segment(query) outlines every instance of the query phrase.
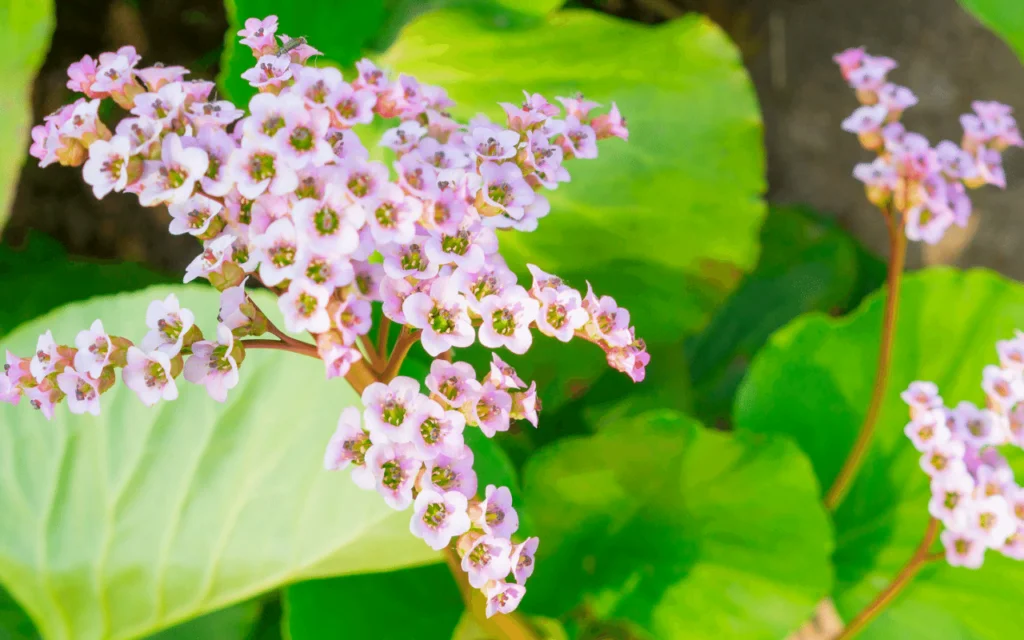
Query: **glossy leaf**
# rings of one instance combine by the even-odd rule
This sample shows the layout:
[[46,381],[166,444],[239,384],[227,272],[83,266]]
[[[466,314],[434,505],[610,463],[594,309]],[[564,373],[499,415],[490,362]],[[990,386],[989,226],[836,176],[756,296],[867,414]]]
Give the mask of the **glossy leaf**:
[[22,163],[26,160],[31,128],[31,92],[36,73],[48,51],[54,24],[54,0],[4,0],[0,5],[0,114],[4,114],[0,120],[0,230],[4,226],[12,205]]
[[7,334],[19,325],[46,313],[61,305],[95,296],[138,290],[154,284],[168,283],[173,279],[132,263],[115,264],[70,258],[58,242],[41,234],[29,234],[26,244],[16,249],[0,243],[0,280],[9,291],[17,291],[17,295],[10,296],[0,308],[0,336]]
[[288,634],[291,640],[332,640],[338,638],[376,638],[380,640],[449,640],[463,612],[463,603],[451,573],[444,564],[399,571],[310,581],[290,586],[285,592]]
[[698,423],[672,412],[650,413],[606,427],[596,436],[563,440],[542,450],[527,464],[524,481],[527,505],[542,539],[525,609],[560,619],[571,609],[597,623],[625,620],[655,638],[780,638],[800,625],[830,588],[831,575],[828,561],[832,543],[826,515],[818,502],[818,489],[809,465],[797,448],[785,439],[730,435],[704,429]]
[[850,236],[832,222],[805,209],[794,207],[772,207],[761,233],[762,254],[755,270],[744,278],[740,286],[718,310],[706,328],[687,342],[687,358],[695,390],[696,414],[711,425],[727,426],[730,419],[732,400],[751,360],[773,332],[801,314],[815,310],[833,314],[849,311],[856,306],[867,292],[881,286],[885,278],[885,266],[879,259],[869,254]]
[[496,119],[505,117],[497,102],[521,102],[523,89],[553,97],[579,92],[608,106],[615,100],[630,124],[630,141],[608,140],[598,159],[571,162],[573,181],[550,193],[552,212],[535,232],[502,235],[503,252],[521,273],[526,262],[534,262],[585,289],[585,279],[632,310],[639,333],[651,342],[676,340],[700,327],[757,260],[757,233],[763,217],[764,167],[760,119],[754,93],[734,45],[708,20],[689,16],[654,28],[622,21],[595,12],[575,10],[558,11],[544,19],[497,19],[485,12],[447,10],[421,16],[406,27],[381,62],[389,67],[445,88],[458,105],[452,110],[463,118],[483,112]]
[[[181,398],[150,410],[121,384],[104,396],[102,417],[71,416],[62,406],[51,423],[26,405],[0,409],[0,579],[22,603],[47,639],[136,638],[247,598],[286,582],[331,575],[392,569],[436,560],[436,554],[408,533],[408,514],[391,511],[375,493],[358,490],[347,475],[322,471],[322,452],[342,408],[359,400],[343,381],[324,381],[321,363],[281,352],[251,351],[244,362],[240,383],[223,406],[212,401],[203,389],[180,381]],[[22,354],[33,351],[37,335],[49,327],[59,341],[72,341],[76,333],[100,316],[111,333],[141,339],[147,303],[173,290],[209,333],[219,304],[215,290],[175,286],[75,304],[25,326],[6,338],[2,345]]]
[[[928,480],[918,465],[919,455],[902,432],[909,416],[899,394],[913,379],[936,381],[949,407],[963,400],[984,403],[980,382],[983,366],[996,362],[995,341],[1012,336],[1015,327],[1024,327],[1024,286],[987,271],[960,272],[949,269],[931,269],[908,276],[904,282],[890,378],[870,453],[845,501],[834,515],[837,542],[835,602],[842,617],[850,619],[885,587],[911,555],[924,534],[927,520]],[[884,299],[876,293],[849,317],[833,319],[818,313],[806,315],[775,334],[753,364],[736,400],[735,423],[739,430],[761,434],[786,434],[795,439],[810,457],[822,487],[830,487],[860,427],[872,391]],[[871,638],[991,639],[1013,637],[1023,625],[1024,566],[990,551],[981,570],[957,569],[938,562],[925,568],[864,633]]]
[[964,9],[976,17],[979,21],[998,35],[1012,48],[1019,58],[1024,62],[1024,4],[1015,0],[958,0]]

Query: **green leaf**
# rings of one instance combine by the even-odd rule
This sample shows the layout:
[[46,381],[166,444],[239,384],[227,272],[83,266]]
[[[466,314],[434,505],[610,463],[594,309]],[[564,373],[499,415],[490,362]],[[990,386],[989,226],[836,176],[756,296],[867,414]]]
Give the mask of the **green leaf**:
[[630,141],[606,140],[597,160],[571,162],[572,181],[549,193],[553,210],[534,233],[503,234],[503,253],[521,274],[525,262],[533,262],[583,288],[587,280],[631,310],[639,334],[650,342],[672,341],[699,328],[757,260],[757,233],[763,217],[764,164],[759,113],[754,93],[735,46],[709,20],[692,16],[654,27],[618,20],[593,11],[561,10],[546,18],[498,19],[484,12],[449,10],[427,14],[410,23],[381,61],[388,67],[445,88],[458,105],[452,111],[465,118],[481,111],[496,119],[505,117],[496,103],[521,101],[523,89],[553,97],[581,92],[607,106],[614,100],[630,123]]
[[1019,58],[1024,62],[1024,4],[1016,0],[959,0],[960,4],[979,21],[998,35],[1014,50]]
[[7,591],[0,587],[0,640],[38,640],[39,636],[31,620],[21,607],[10,595]]
[[67,303],[87,299],[94,296],[138,290],[154,284],[169,283],[172,279],[132,263],[115,264],[69,258],[58,242],[41,234],[31,233],[23,247],[15,248],[0,243],[0,280],[9,291],[17,291],[17,295],[10,296],[0,308],[0,336],[7,334],[19,325]]
[[531,589],[523,605],[529,611],[560,618],[572,609],[588,613],[594,621],[628,620],[654,638],[781,638],[808,618],[818,600],[828,592],[831,578],[828,560],[832,545],[827,518],[817,499],[818,489],[809,465],[797,448],[785,439],[732,435],[706,430],[692,420],[672,412],[651,413],[605,428],[597,436],[564,440],[538,452],[525,470],[526,500],[541,542]]
[[[983,366],[996,362],[995,341],[1011,337],[1015,327],[1024,327],[1024,286],[984,270],[931,269],[908,276],[903,283],[892,367],[872,446],[854,485],[834,517],[837,537],[835,602],[845,620],[857,613],[890,582],[921,540],[927,523],[928,479],[918,466],[919,455],[903,433],[908,411],[898,395],[913,380],[935,380],[950,407],[963,400],[985,402],[980,385]],[[784,433],[794,438],[811,458],[821,486],[830,487],[859,430],[873,387],[884,299],[879,292],[848,317],[835,319],[816,313],[802,317],[774,335],[753,364],[736,400],[736,428],[760,434]],[[926,567],[868,629],[867,638],[981,639],[1014,637],[1024,625],[1024,612],[1019,604],[1024,595],[1024,567],[991,551],[981,571],[958,569],[939,562]]]
[[21,167],[26,158],[31,124],[31,92],[33,81],[48,49],[54,24],[54,0],[4,0],[0,5],[0,114],[4,114],[0,121],[0,229],[2,229],[8,217]]
[[461,597],[451,574],[444,564],[399,571],[302,582],[285,589],[287,629],[291,640],[326,640],[340,638],[374,638],[378,640],[450,640],[464,608]]
[[874,290],[885,281],[885,266],[875,257],[867,254],[855,240],[833,222],[799,207],[771,207],[761,234],[762,253],[757,267],[719,309],[707,327],[687,343],[687,357],[695,390],[696,412],[706,422],[724,427],[729,424],[733,398],[751,360],[773,332],[801,314],[816,310],[835,314],[851,310],[861,301],[865,289]]
[[362,56],[364,48],[383,25],[385,20],[384,0],[309,0],[294,3],[271,0],[224,0],[229,24],[225,37],[219,85],[229,99],[240,105],[246,105],[250,97],[255,94],[255,89],[240,77],[243,72],[255,65],[255,60],[249,48],[240,44],[237,34],[248,18],[264,18],[270,15],[277,15],[279,19],[278,33],[294,37],[304,36],[310,45],[321,51],[327,60],[340,65],[352,64]]
[[[122,384],[104,396],[102,417],[72,416],[61,406],[51,423],[25,405],[0,409],[0,576],[48,639],[117,639],[141,636],[248,598],[286,582],[333,575],[391,569],[434,561],[438,556],[408,532],[408,514],[391,511],[375,493],[356,489],[347,474],[322,471],[322,452],[342,408],[359,400],[343,381],[324,381],[322,363],[278,352],[250,351],[244,362],[240,383],[223,406],[211,400],[202,388],[180,381],[180,399],[149,410]],[[202,320],[216,316],[219,294],[206,288],[159,288],[72,305],[25,326],[3,341],[15,353],[32,352],[38,335],[49,327],[58,341],[67,342],[99,316],[112,334],[139,339],[148,302],[172,292]]]
[[246,640],[260,614],[260,604],[256,601],[248,601],[206,614],[152,635],[146,640]]

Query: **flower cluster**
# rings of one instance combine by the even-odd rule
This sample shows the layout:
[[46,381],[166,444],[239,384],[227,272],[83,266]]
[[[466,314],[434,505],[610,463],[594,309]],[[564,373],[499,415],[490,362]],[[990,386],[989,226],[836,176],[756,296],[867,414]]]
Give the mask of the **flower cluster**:
[[[525,582],[532,573],[538,538],[529,538],[517,544],[510,539],[518,528],[518,519],[508,487],[487,486],[482,499],[477,498],[478,480],[473,468],[473,451],[463,442],[465,428],[479,428],[487,437],[508,429],[511,419],[527,419],[536,426],[537,414],[535,383],[528,386],[495,353],[488,375],[480,382],[470,364],[435,360],[426,381],[429,395],[421,394],[419,381],[400,376],[387,383],[372,383],[362,393],[363,413],[351,407],[344,410],[325,453],[324,464],[329,471],[351,467],[353,483],[364,489],[377,489],[388,505],[397,510],[414,507],[409,529],[434,549],[443,550],[455,538],[470,585],[481,590],[487,599],[487,616],[513,611],[525,593]],[[505,581],[511,573],[515,582]]]
[[917,103],[917,98],[909,89],[889,82],[886,75],[897,66],[893,59],[868,55],[863,48],[854,48],[836,55],[834,59],[861,104],[842,124],[843,130],[856,134],[863,148],[879,154],[873,162],[857,164],[853,175],[865,184],[868,200],[894,215],[900,214],[907,239],[935,244],[953,224],[965,228],[973,207],[967,190],[989,184],[1002,188],[1006,186],[1001,153],[1009,146],[1024,146],[1010,107],[996,102],[974,101],[972,105],[974,113],[962,115],[960,119],[964,132],[961,144],[944,139],[933,147],[923,135],[906,130],[900,121],[903,111]]
[[[73,346],[58,344],[49,332],[39,338],[35,354],[25,359],[9,353],[0,384],[0,400],[17,404],[23,396],[48,417],[63,400],[74,413],[99,413],[101,395],[115,384],[117,375],[148,405],[177,398],[177,378],[205,386],[212,398],[222,402],[237,383],[247,348],[275,348],[320,358],[329,378],[344,376],[363,395],[364,415],[346,408],[327,453],[328,468],[351,464],[357,485],[377,488],[393,508],[414,507],[412,531],[439,549],[454,539],[471,583],[487,594],[489,613],[512,611],[522,597],[538,541],[510,542],[517,520],[506,488],[489,488],[478,500],[472,453],[461,437],[467,425],[492,436],[520,418],[537,426],[537,393],[496,356],[488,377],[478,382],[470,366],[451,362],[453,350],[474,344],[523,355],[532,345],[534,330],[565,342],[578,337],[603,349],[610,366],[641,382],[650,358],[625,309],[587,284],[585,292],[530,264],[531,287],[522,286],[499,251],[500,234],[533,231],[551,209],[544,192],[570,180],[567,160],[596,158],[599,140],[628,137],[626,124],[614,103],[606,114],[593,115],[599,105],[580,96],[558,98],[561,108],[530,92],[521,104],[501,103],[506,118],[500,124],[480,116],[463,125],[451,117],[446,92],[403,74],[393,79],[368,60],[358,62],[356,76],[346,81],[337,69],[306,64],[319,53],[302,40],[277,34],[277,18],[249,19],[239,34],[257,61],[243,76],[258,91],[245,110],[215,96],[212,82],[184,80],[189,70],[176,66],[144,66],[132,46],[71,64],[67,87],[85,95],[33,128],[31,154],[45,165],[80,166],[97,199],[115,191],[135,194],[143,206],[168,206],[170,234],[194,236],[203,248],[186,270],[184,282],[204,277],[222,293],[215,339],[205,339],[193,315],[172,295],[151,304],[145,317],[149,331],[138,345],[124,337],[107,335],[100,320],[77,336]],[[415,342],[435,359],[424,396],[415,380],[394,376]],[[245,291],[250,280],[276,294],[285,328],[274,327]],[[379,118],[390,122],[372,156],[356,131]],[[100,118],[100,104],[108,98],[129,113],[109,126]],[[381,318],[375,345],[368,338],[376,312]],[[401,326],[396,344],[389,350],[391,323]],[[250,339],[270,331],[277,339]],[[293,337],[308,333],[311,343]]]
[[1024,447],[1024,333],[1018,332],[1014,339],[997,343],[1000,365],[989,365],[984,369],[982,386],[987,396],[986,409],[963,401],[951,409],[946,407],[936,385],[930,382],[915,382],[901,395],[910,408],[911,421],[904,431],[922,455],[920,465],[931,478],[932,495],[928,511],[945,525],[941,538],[950,565],[977,568],[981,566],[986,549],[992,548],[1013,559],[1024,559],[1024,489],[1016,483],[1013,471],[996,447],[1006,444]]

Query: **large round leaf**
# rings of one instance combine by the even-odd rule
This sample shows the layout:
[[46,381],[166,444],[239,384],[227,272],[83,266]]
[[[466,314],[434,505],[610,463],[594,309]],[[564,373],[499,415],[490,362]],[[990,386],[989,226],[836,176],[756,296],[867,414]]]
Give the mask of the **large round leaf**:
[[22,164],[25,160],[31,122],[31,90],[35,75],[47,52],[54,23],[54,0],[4,0],[0,5],[0,115],[0,177],[0,230],[7,219]]
[[[61,406],[50,423],[26,405],[0,407],[0,578],[23,605],[47,638],[134,638],[301,578],[389,569],[432,561],[438,556],[408,533],[408,514],[391,511],[375,493],[358,490],[347,475],[322,471],[322,451],[341,409],[359,399],[343,381],[325,382],[321,363],[281,352],[251,351],[244,360],[240,383],[223,406],[211,400],[203,389],[180,381],[181,398],[150,410],[120,384],[102,398],[103,412],[99,418],[72,416]],[[141,339],[147,303],[172,291],[204,322],[217,316],[218,294],[200,287],[160,288],[73,305],[21,328],[3,342],[16,353],[32,352],[37,335],[49,327],[58,341],[71,342],[77,331],[99,317],[111,333]]]
[[703,18],[687,17],[655,28],[623,21],[590,11],[560,10],[546,18],[498,19],[487,13],[449,10],[427,14],[410,23],[381,61],[388,67],[445,88],[457,103],[454,112],[465,118],[483,112],[496,119],[505,117],[497,102],[521,102],[523,89],[553,97],[581,93],[608,106],[615,100],[630,124],[630,142],[615,140],[603,142],[599,159],[571,162],[572,181],[549,193],[553,210],[536,232],[503,234],[503,251],[517,269],[530,260],[584,288],[586,279],[631,309],[640,334],[652,342],[676,340],[699,327],[756,261],[758,231],[763,215],[764,167],[760,119],[754,92],[734,46],[718,28]]
[[713,432],[678,414],[666,412],[643,415],[605,428],[596,436],[563,440],[540,451],[525,467],[526,504],[542,542],[524,608],[560,618],[572,608],[597,621],[628,621],[659,640],[683,638],[780,638],[800,626],[829,589],[831,578],[828,560],[832,545],[827,518],[817,499],[818,491],[809,463],[787,439]]
[[[903,434],[908,412],[898,393],[915,379],[936,381],[949,407],[963,400],[985,402],[980,384],[982,367],[996,361],[994,342],[1012,336],[1014,327],[1024,327],[1024,287],[988,271],[961,272],[939,268],[909,275],[904,281],[890,378],[871,450],[851,490],[834,517],[836,532],[836,602],[842,616],[848,619],[876,596],[910,557],[926,530],[929,481],[918,465],[919,454]],[[830,487],[860,427],[872,390],[884,300],[881,293],[870,298],[851,316],[835,320],[818,313],[804,316],[777,333],[755,360],[736,400],[735,422],[738,429],[762,433],[786,433],[794,438],[811,458],[822,487]],[[869,638],[1013,638],[1024,625],[1024,566],[990,551],[981,570],[956,569],[939,563],[927,567],[868,629]]]

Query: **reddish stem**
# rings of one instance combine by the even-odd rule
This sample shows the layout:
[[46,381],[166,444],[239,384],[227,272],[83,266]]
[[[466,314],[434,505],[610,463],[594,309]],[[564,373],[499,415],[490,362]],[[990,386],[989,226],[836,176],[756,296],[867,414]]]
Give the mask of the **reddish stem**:
[[836,640],[847,640],[854,637],[890,603],[916,575],[921,568],[930,562],[943,558],[945,554],[940,552],[930,553],[929,550],[939,531],[939,522],[934,518],[930,518],[927,529],[923,538],[912,556],[887,587],[870,603],[849,622]]
[[828,510],[834,511],[846,496],[864,460],[869,447],[885,395],[891,362],[897,319],[901,280],[905,262],[907,240],[901,223],[895,213],[885,212],[890,241],[890,255],[888,270],[886,297],[876,376],[869,405],[856,440],[842,467],[825,497],[824,504]]

